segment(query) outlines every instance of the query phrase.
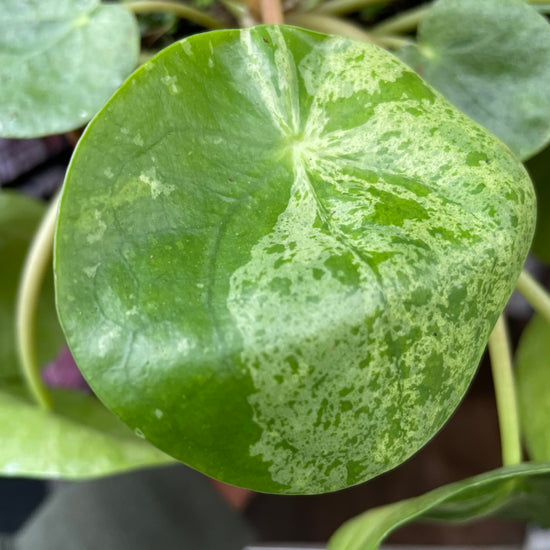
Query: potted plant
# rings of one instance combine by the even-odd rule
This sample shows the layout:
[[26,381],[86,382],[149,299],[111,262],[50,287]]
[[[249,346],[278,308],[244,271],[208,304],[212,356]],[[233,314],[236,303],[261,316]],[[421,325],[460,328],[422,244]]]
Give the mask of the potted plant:
[[[282,8],[275,2],[228,2],[201,10],[178,2],[75,2],[3,2],[0,50],[0,136],[22,138],[71,131],[91,120],[78,142],[62,190],[36,229],[43,207],[15,193],[0,194],[3,251],[12,261],[5,277],[3,331],[8,335],[1,375],[0,416],[18,417],[18,430],[4,429],[0,467],[4,474],[78,479],[178,460],[224,482],[258,491],[286,494],[318,494],[359,484],[401,464],[434,436],[462,400],[488,341],[501,429],[503,467],[364,514],[340,528],[328,544],[330,550],[374,549],[395,528],[416,518],[463,521],[494,513],[548,525],[550,450],[546,418],[548,395],[546,352],[550,299],[542,287],[522,268],[535,231],[535,193],[522,162],[529,160],[536,180],[545,178],[550,132],[550,33],[545,4],[515,0],[441,0],[387,17],[366,11],[376,23],[366,28],[341,16],[387,2],[337,0]],[[94,394],[47,389],[38,369],[64,339]],[[514,374],[503,310],[515,286],[539,314],[522,335]],[[153,55],[139,50],[140,31],[134,14],[140,14],[141,32],[173,43]],[[177,18],[186,18],[216,31],[178,38]],[[59,330],[52,304],[53,282],[41,283],[50,265],[55,232],[55,291]],[[535,252],[547,259],[544,215],[535,238]],[[105,458],[99,461],[75,451],[85,445]],[[31,235],[33,239],[20,278],[19,268]],[[522,460],[521,434],[532,461]],[[53,451],[49,443],[54,432],[61,442]]]

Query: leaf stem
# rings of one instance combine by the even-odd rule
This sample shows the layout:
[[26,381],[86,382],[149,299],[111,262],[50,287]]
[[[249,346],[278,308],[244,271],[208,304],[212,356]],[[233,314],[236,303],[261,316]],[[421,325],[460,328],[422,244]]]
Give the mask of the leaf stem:
[[261,12],[262,22],[266,24],[283,24],[284,20],[283,10],[281,0],[260,0],[260,8]]
[[51,408],[51,398],[41,379],[36,355],[35,334],[35,324],[36,312],[42,283],[47,269],[51,262],[56,219],[60,193],[58,193],[49,206],[35,234],[28,251],[23,268],[19,286],[16,307],[16,333],[17,349],[22,374],[29,391],[36,401],[42,408],[47,410]]
[[201,11],[181,3],[173,1],[149,0],[137,0],[139,1],[126,2],[121,5],[135,14],[156,13],[171,13],[179,17],[199,24],[210,29],[221,29],[227,26],[221,21]]
[[521,451],[519,418],[516,393],[512,367],[511,354],[505,319],[502,314],[498,320],[489,339],[488,345],[494,384],[499,422],[501,442],[503,465],[508,466],[516,465],[521,463]]
[[385,20],[371,28],[371,33],[375,35],[395,34],[406,33],[415,30],[430,9],[430,5],[426,6],[420,6],[396,15]]
[[290,24],[321,32],[339,35],[358,40],[369,42],[377,45],[381,47],[392,48],[397,48],[410,42],[402,37],[388,36],[374,36],[353,23],[334,17],[318,13],[308,12],[310,13],[289,14],[286,21]]
[[550,322],[550,296],[543,286],[539,283],[527,272],[523,270],[516,284],[516,288],[521,295],[527,300],[536,312]]
[[336,16],[339,15],[344,15],[355,12],[372,5],[388,3],[389,0],[330,0],[324,3],[323,3],[311,10],[311,13]]

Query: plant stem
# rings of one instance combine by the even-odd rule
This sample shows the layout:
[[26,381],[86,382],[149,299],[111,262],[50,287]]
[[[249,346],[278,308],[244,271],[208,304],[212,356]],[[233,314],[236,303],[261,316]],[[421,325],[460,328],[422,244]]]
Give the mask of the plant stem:
[[355,12],[372,5],[387,3],[390,0],[330,0],[316,7],[310,12],[313,13],[336,16],[339,15],[344,15]]
[[543,286],[534,279],[530,274],[523,270],[516,284],[516,288],[521,295],[527,300],[536,312],[550,322],[550,296]]
[[260,5],[262,21],[265,24],[283,24],[284,20],[283,11],[281,3],[281,0],[260,0]]
[[310,13],[290,14],[287,18],[287,22],[294,25],[325,33],[335,34],[372,43],[381,47],[392,48],[397,48],[409,43],[409,41],[400,37],[388,36],[373,36],[358,26],[354,24],[338,18],[317,13],[309,12]]
[[25,260],[19,286],[16,307],[16,334],[17,348],[22,374],[29,391],[36,401],[42,408],[47,410],[51,408],[51,399],[41,379],[36,355],[35,336],[35,317],[43,279],[47,269],[51,263],[55,226],[60,195],[58,194],[52,201],[35,234]]
[[135,14],[156,13],[172,13],[178,17],[192,21],[210,29],[221,29],[226,27],[224,23],[209,15],[201,11],[181,3],[172,1],[150,0],[143,0],[123,3],[122,6]]
[[379,35],[402,33],[406,33],[415,30],[421,21],[430,9],[431,6],[422,6],[409,10],[385,20],[371,28],[372,34]]
[[495,391],[500,430],[503,466],[511,466],[521,463],[521,447],[518,408],[513,375],[511,355],[505,319],[502,314],[498,320],[489,339],[488,345]]

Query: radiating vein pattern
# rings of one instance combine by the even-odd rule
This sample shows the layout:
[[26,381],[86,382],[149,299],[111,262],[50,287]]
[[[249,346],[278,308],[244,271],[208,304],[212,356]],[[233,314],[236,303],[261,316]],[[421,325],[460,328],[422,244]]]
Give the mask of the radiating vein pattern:
[[[462,132],[449,133],[464,118],[400,64],[368,46],[334,38],[306,55],[296,67],[291,56],[275,53],[275,72],[286,77],[284,86],[261,71],[264,64],[255,58],[255,71],[265,104],[270,104],[276,126],[288,134],[288,153],[294,164],[294,180],[287,208],[280,214],[273,231],[252,248],[250,261],[233,273],[228,305],[243,337],[242,360],[250,372],[257,391],[250,398],[255,420],[262,428],[262,437],[249,450],[269,463],[274,480],[297,491],[337,489],[353,481],[359,471],[365,479],[404,460],[420,438],[425,440],[440,427],[446,412],[456,406],[468,384],[503,296],[492,302],[485,278],[502,249],[512,251],[518,244],[506,232],[496,243],[486,243],[486,231],[499,231],[503,216],[483,211],[486,200],[514,182],[490,178],[496,146],[470,125]],[[297,129],[295,89],[304,93],[303,124]],[[271,32],[270,41],[276,51],[290,51],[280,32]],[[479,159],[468,158],[480,148]]]
[[526,254],[533,230],[534,193],[522,166],[501,143],[455,109],[394,57],[373,46],[287,27],[262,27],[197,35],[172,46],[147,63],[121,88],[83,135],[65,184],[56,244],[57,295],[60,315],[73,355],[95,392],[135,431],[180,460],[223,481],[259,490],[286,493],[315,493],[339,489],[360,482],[396,466],[429,440],[454,410],[471,380],[490,330],[510,294]]

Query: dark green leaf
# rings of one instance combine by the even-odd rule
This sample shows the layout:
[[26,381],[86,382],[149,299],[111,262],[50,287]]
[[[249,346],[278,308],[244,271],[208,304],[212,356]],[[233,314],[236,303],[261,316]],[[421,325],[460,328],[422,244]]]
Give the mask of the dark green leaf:
[[[0,194],[0,256],[2,267],[0,271],[0,380],[18,376],[18,362],[15,345],[15,312],[17,288],[24,259],[33,234],[45,211],[44,204],[13,192],[3,191]],[[45,281],[38,308],[36,333],[38,361],[41,365],[53,358],[63,345],[64,339],[57,318],[54,303],[52,274],[51,269]]]
[[532,246],[532,251],[543,261],[550,264],[550,147],[547,147],[541,152],[526,163],[526,167],[531,177],[535,188],[537,199],[537,221],[535,234]]
[[543,317],[535,316],[522,334],[517,353],[517,383],[521,422],[527,448],[532,459],[541,462],[550,461],[550,431],[549,427],[550,411],[550,324]]
[[492,514],[498,514],[507,517],[534,522],[544,527],[550,527],[550,464],[528,464],[496,470],[439,488],[421,496],[370,510],[344,524],[329,541],[328,550],[376,550],[382,542],[392,531],[409,522],[418,519],[466,521]]
[[58,390],[54,392],[54,412],[44,411],[28,401],[21,386],[4,385],[0,389],[0,474],[14,476],[73,479],[90,478],[142,467],[173,462],[171,458],[137,438],[93,396],[79,393]]
[[141,68],[117,93],[85,133],[74,156],[62,199],[56,243],[58,309],[75,360],[100,398],[129,425],[165,451],[207,474],[231,483],[265,491],[300,493],[334,490],[363,481],[399,464],[431,438],[459,403],[473,375],[491,329],[512,290],[530,244],[533,227],[534,199],[531,185],[519,161],[501,143],[453,107],[390,54],[371,45],[286,27],[264,27],[240,31],[223,31],[194,36],[172,46]]
[[462,110],[497,135],[521,158],[530,157],[550,141],[550,38],[550,26],[545,18],[522,0],[438,0],[432,7],[419,27],[418,46],[406,46],[399,55],[424,78]]
[[139,48],[139,35],[135,18],[121,6],[113,4],[100,4],[99,0],[69,0],[62,2],[55,0],[1,0],[0,5],[1,16],[0,23],[0,137],[31,137],[63,132],[82,126],[93,116],[136,66]]

